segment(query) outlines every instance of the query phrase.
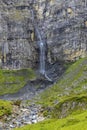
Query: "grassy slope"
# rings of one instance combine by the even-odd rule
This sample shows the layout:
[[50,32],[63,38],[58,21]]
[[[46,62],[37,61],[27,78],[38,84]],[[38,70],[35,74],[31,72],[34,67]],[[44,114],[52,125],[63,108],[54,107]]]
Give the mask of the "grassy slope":
[[84,112],[79,114],[73,115],[71,115],[66,118],[57,120],[55,119],[49,120],[42,122],[41,122],[37,124],[32,125],[28,125],[24,127],[15,129],[16,130],[86,130],[87,128],[87,111]]
[[81,95],[82,93],[82,95],[87,93],[87,58],[83,58],[85,59],[81,59],[76,62],[67,69],[59,81],[52,87],[47,89],[41,96],[41,98],[40,103],[41,103],[47,106],[51,106],[55,105],[55,102],[59,102],[64,100],[70,97],[76,96],[80,94]]
[[0,118],[1,118],[5,115],[10,115],[12,111],[12,107],[11,102],[2,100],[0,100]]
[[[87,110],[86,112],[87,106],[87,86],[87,58],[84,58],[79,60],[69,67],[61,78],[53,87],[49,88],[41,95],[41,100],[38,102],[41,103],[43,106],[48,107],[53,107],[54,111],[53,109],[52,114],[57,115],[58,117],[58,112],[60,111],[62,107],[61,106],[65,104],[63,103],[72,103],[68,105],[71,105],[74,101],[74,103],[76,102],[77,104],[74,110],[72,111],[70,110],[71,108],[67,110],[70,111],[67,117],[62,119],[58,119],[54,118],[50,120],[45,121],[37,124],[32,125],[28,125],[24,127],[16,129],[17,130],[74,130],[86,130],[87,128]],[[82,107],[81,108],[81,105],[79,110],[79,106],[81,103]]]
[[33,70],[29,69],[24,69],[20,70],[0,70],[0,95],[6,94],[9,93],[13,93],[17,92],[20,88],[24,87],[24,86],[27,82],[27,81],[35,78],[35,75]]

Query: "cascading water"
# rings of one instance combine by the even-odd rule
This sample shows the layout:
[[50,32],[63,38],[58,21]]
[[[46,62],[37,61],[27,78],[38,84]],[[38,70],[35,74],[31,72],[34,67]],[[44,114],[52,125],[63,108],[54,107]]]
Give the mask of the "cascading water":
[[6,63],[6,55],[9,53],[8,42],[6,42],[2,45],[2,49],[3,59],[3,63]]
[[40,42],[40,73],[44,75],[45,73],[45,47],[43,42]]
[[36,33],[39,40],[39,45],[38,43],[40,50],[40,73],[46,77],[46,79],[50,80],[48,81],[53,81],[47,76],[45,68],[46,64],[45,66],[46,62],[45,63],[46,58],[46,52],[45,54],[46,50],[46,46],[42,39],[40,32],[38,28],[38,27],[35,22],[33,9],[31,10],[32,14],[32,19]]
[[37,36],[39,40],[39,45],[38,43],[40,50],[40,73],[43,75],[45,75],[45,45],[42,40],[40,32],[37,26],[34,21],[34,13],[32,9],[32,18],[34,25],[34,27],[36,31]]

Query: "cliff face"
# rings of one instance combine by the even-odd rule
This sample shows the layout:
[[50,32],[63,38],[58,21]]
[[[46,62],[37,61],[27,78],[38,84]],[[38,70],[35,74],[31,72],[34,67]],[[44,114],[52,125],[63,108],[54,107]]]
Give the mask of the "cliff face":
[[35,31],[32,20],[31,8],[33,8],[34,12],[36,26],[38,26],[40,32],[43,40],[47,43],[47,60],[49,63],[53,63],[59,60],[59,59],[68,60],[74,60],[80,57],[84,57],[86,55],[87,45],[87,1],[85,0],[79,0],[81,1],[75,0],[40,0],[42,1],[34,0],[1,0],[0,3],[0,61],[3,66],[6,66],[13,69],[13,68],[34,67],[39,64],[39,51],[37,43],[39,42],[37,37]]

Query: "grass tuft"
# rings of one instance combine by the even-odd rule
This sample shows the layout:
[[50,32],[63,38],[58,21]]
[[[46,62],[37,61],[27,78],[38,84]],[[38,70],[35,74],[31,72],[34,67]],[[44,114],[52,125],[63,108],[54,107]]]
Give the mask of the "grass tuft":
[[24,87],[26,83],[30,80],[35,79],[36,76],[35,75],[34,71],[32,69],[28,69],[14,70],[4,70],[0,69],[0,95],[2,95],[10,93],[15,93],[23,87]]

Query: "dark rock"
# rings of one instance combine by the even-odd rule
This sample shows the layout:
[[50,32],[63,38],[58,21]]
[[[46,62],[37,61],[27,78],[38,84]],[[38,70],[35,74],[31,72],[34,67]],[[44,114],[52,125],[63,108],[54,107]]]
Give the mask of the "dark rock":
[[[87,49],[86,41],[87,37],[87,2],[85,1],[79,1],[81,2],[71,0],[67,0],[67,1],[63,0],[59,1],[55,0],[56,1],[49,0],[51,1],[42,0],[44,1],[32,0],[7,0],[1,0],[0,3],[0,47],[2,48],[0,51],[2,55],[1,57],[2,65],[4,68],[6,66],[7,68],[14,69],[18,69],[26,67],[37,67],[39,62],[39,54],[38,47],[37,42],[38,44],[38,39],[35,33],[35,31],[34,26],[32,22],[32,18],[31,9],[35,10],[34,11],[35,19],[35,23],[38,27],[40,31],[42,38],[45,42],[46,43],[48,48],[47,51],[47,61],[51,64],[56,62],[60,59],[65,60],[69,60],[71,61],[81,57],[85,57]],[[10,54],[10,56],[7,55]]]

